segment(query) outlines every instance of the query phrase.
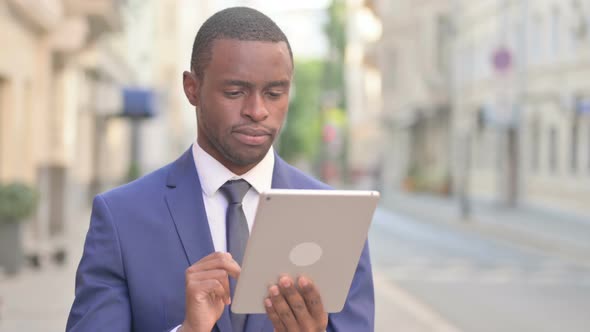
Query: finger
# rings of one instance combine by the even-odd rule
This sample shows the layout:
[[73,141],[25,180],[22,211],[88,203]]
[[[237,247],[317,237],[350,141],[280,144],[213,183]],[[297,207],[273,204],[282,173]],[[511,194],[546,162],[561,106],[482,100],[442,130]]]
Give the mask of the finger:
[[230,305],[230,297],[229,284],[227,276],[227,272],[223,270],[212,270],[208,271],[204,271],[197,273],[187,274],[186,282],[187,284],[187,292],[190,286],[194,290],[192,291],[197,292],[201,291],[204,286],[208,286],[210,281],[214,281],[219,284],[223,292],[222,294],[217,294],[223,297],[225,303]]
[[[198,261],[194,263],[185,270],[186,274],[200,271],[208,269],[212,269],[211,266],[211,262],[218,261],[223,261],[223,260],[228,258],[230,256],[226,256],[225,253],[219,252],[214,252],[202,258]],[[218,265],[220,264],[219,262]]]
[[213,252],[208,255],[204,257],[203,257],[196,262],[191,265],[191,267],[198,266],[203,263],[215,260],[229,260],[233,259],[232,255],[230,253],[226,252]]
[[212,257],[208,256],[205,258],[194,264],[187,269],[187,273],[192,273],[207,270],[221,269],[226,270],[229,275],[237,279],[241,271],[241,269],[237,262],[230,255],[226,253],[213,253],[216,254],[220,254]]
[[225,258],[220,260],[213,260],[205,262],[199,265],[195,271],[200,271],[220,269],[225,270],[227,274],[237,279],[240,275],[241,269],[237,262],[233,259],[229,259],[229,260]]
[[269,296],[271,300],[274,309],[277,313],[281,321],[284,325],[287,331],[299,331],[298,325],[295,317],[291,309],[283,296],[280,291],[278,285],[272,285],[269,289]]
[[300,331],[295,315],[291,309],[285,298],[281,292],[278,285],[272,285],[269,289],[269,295],[272,305],[279,316],[279,318],[287,330],[288,331]]
[[298,285],[305,301],[307,308],[312,316],[316,319],[322,319],[326,315],[321,298],[319,292],[315,286],[310,279],[303,276],[298,278]]
[[267,315],[271,321],[273,325],[275,332],[285,332],[286,328],[275,309],[270,298],[265,298],[264,303],[265,308]]
[[204,264],[207,268],[208,267],[210,266],[211,262],[219,261],[223,261],[232,262],[233,258],[231,254],[227,252],[214,252],[202,258],[196,262],[191,265],[187,270],[194,271],[198,270],[202,270]]
[[214,303],[218,301],[221,301],[228,305],[226,293],[222,285],[217,280],[213,279],[208,279],[206,280],[192,280],[187,282],[187,294],[192,297],[198,301],[209,301]]
[[227,271],[220,269],[215,270],[211,270],[203,271],[196,272],[189,274],[187,278],[192,280],[199,281],[212,280],[216,280],[220,283],[224,290],[228,301],[229,301],[230,297],[230,289],[228,276]]
[[231,254],[228,252],[223,252],[219,251],[217,252],[213,252],[206,256],[200,259],[200,260],[193,264],[194,265],[199,263],[217,259],[232,258]]
[[229,299],[229,295],[226,300],[226,292],[222,285],[218,282],[216,282],[213,280],[208,280],[203,282],[204,283],[210,297],[212,301],[223,301],[223,302],[228,304]]
[[294,314],[299,326],[305,330],[310,329],[313,325],[313,319],[306,305],[305,301],[299,292],[296,288],[294,283],[291,278],[287,276],[282,276],[279,281],[279,288],[281,293],[286,300],[291,310]]

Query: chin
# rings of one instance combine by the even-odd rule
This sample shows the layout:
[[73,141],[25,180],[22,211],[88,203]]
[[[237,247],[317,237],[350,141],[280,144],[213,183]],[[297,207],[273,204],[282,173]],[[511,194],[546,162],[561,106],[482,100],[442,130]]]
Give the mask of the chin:
[[266,155],[270,147],[257,147],[253,149],[251,148],[245,148],[241,149],[237,154],[233,154],[232,158],[231,158],[234,163],[238,165],[245,166],[256,164],[260,162]]

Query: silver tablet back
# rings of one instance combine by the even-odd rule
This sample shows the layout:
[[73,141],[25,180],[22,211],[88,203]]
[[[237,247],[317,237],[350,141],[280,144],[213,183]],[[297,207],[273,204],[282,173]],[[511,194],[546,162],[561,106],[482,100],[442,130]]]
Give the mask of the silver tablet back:
[[372,218],[379,199],[379,193],[374,191],[314,190],[296,190],[274,189],[261,194],[253,228],[245,252],[242,269],[232,304],[232,311],[238,313],[265,313],[263,302],[268,293],[268,286],[277,283],[280,275],[287,274],[294,278],[304,275],[312,279],[320,292],[326,312],[338,312],[342,310],[364,245]]

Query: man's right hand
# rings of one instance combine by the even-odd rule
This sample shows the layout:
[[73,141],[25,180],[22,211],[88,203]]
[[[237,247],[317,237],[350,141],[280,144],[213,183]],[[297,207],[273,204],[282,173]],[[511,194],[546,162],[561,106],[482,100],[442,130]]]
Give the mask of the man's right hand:
[[185,319],[180,330],[183,332],[190,332],[211,331],[215,323],[221,316],[225,306],[231,304],[229,282],[228,275],[238,279],[241,270],[239,266],[229,253],[221,252],[215,252],[203,258],[191,266],[186,271],[186,306]]

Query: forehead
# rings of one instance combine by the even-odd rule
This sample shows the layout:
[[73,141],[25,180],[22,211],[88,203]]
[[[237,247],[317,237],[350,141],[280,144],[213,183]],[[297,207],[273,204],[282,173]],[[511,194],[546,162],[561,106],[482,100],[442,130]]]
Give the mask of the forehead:
[[245,79],[253,81],[260,80],[288,80],[291,78],[293,67],[288,48],[286,42],[247,41],[232,39],[218,39],[213,42],[211,49],[211,59],[205,70],[205,76],[209,76],[213,75],[218,79],[236,78]]

